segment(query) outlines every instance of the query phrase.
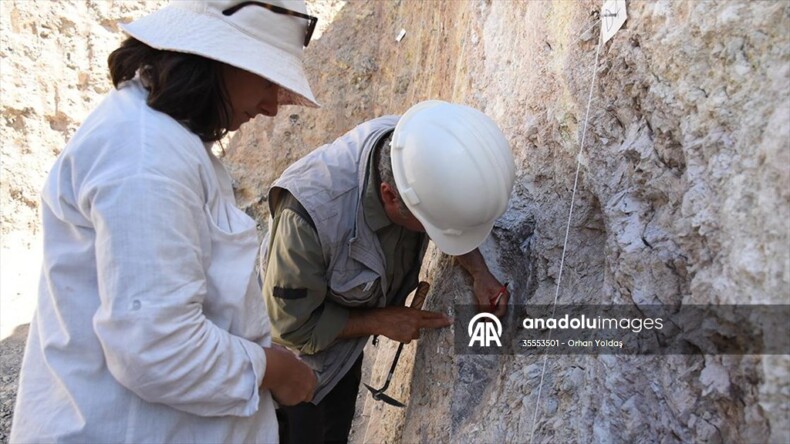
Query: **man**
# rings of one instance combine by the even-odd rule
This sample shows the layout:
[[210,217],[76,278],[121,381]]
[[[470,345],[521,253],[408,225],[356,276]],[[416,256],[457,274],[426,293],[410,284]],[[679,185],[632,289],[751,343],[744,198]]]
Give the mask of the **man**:
[[472,275],[478,308],[504,315],[509,297],[497,297],[504,288],[489,271],[477,248],[489,234],[495,220],[505,211],[515,176],[515,163],[503,134],[492,120],[473,108],[439,101],[426,101],[412,107],[402,117],[388,116],[368,121],[328,145],[322,146],[288,168],[272,187],[269,201],[272,217],[270,229],[261,249],[263,290],[272,323],[274,340],[298,351],[303,359],[317,372],[319,382],[312,402],[279,409],[281,440],[296,443],[346,441],[354,413],[354,406],[360,380],[362,351],[369,336],[380,335],[405,343],[419,337],[420,328],[442,328],[452,323],[444,314],[403,307],[406,297],[415,287],[429,236],[444,253],[458,256],[459,263]]

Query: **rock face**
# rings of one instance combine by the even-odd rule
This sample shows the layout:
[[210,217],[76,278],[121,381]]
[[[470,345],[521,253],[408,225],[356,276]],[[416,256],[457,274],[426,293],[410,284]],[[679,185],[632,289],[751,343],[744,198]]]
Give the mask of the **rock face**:
[[0,90],[2,96],[3,124],[0,128],[3,144],[3,236],[21,232],[27,237],[38,230],[38,200],[39,190],[50,165],[91,109],[112,88],[106,64],[107,55],[124,39],[118,24],[129,21],[167,2],[163,0],[142,3],[89,0],[56,3],[17,1],[5,2],[0,10],[3,30],[0,51],[3,63]]
[[[683,0],[629,1],[627,24],[597,54],[599,1],[434,0],[307,1],[309,10],[320,17],[318,37],[307,49],[307,69],[322,109],[282,108],[276,119],[257,118],[224,142],[225,162],[236,180],[238,202],[266,228],[268,186],[291,162],[364,121],[380,115],[401,113],[418,101],[434,98],[471,105],[492,116],[508,137],[517,163],[517,182],[511,204],[481,249],[496,277],[510,283],[513,303],[553,303],[555,296],[577,162],[580,170],[558,298],[559,303],[757,304],[790,302],[790,3]],[[557,356],[543,357],[454,355],[452,329],[444,329],[407,346],[388,394],[409,404],[406,409],[393,409],[361,393],[352,442],[700,442],[790,442],[790,359],[786,356]],[[2,198],[3,338],[7,327],[8,300],[34,297],[38,266],[17,266],[36,246],[39,190],[49,166],[82,119],[111,86],[106,71],[106,56],[122,40],[116,24],[157,8],[164,1],[141,3],[90,0],[63,2],[1,2]],[[449,258],[430,248],[422,273],[433,285],[425,308],[452,313],[453,304],[471,302],[470,278]],[[368,347],[365,382],[382,385],[396,346],[384,338],[378,348]],[[17,339],[3,341],[3,361],[19,360]],[[592,75],[596,74],[584,146],[580,148]],[[0,433],[10,418],[4,408]]]
[[[509,208],[482,249],[495,275],[509,282],[516,303],[553,303],[592,74],[596,73],[585,143],[558,300],[562,303],[713,304],[788,303],[790,274],[788,219],[790,211],[790,5],[778,2],[691,1],[628,2],[628,23],[595,56],[599,26],[593,27],[600,2],[433,1],[357,2],[343,6],[320,40],[309,46],[307,58],[321,110],[283,109],[275,120],[259,119],[232,138],[226,160],[234,166],[241,205],[265,222],[265,187],[292,161],[365,120],[382,114],[401,113],[417,101],[433,98],[469,104],[489,114],[509,137],[518,167],[517,185]],[[788,357],[686,356],[650,357],[604,356],[549,356],[539,402],[537,394],[544,360],[521,356],[453,356],[451,329],[424,335],[417,346],[407,346],[391,394],[409,402],[404,411],[367,400],[352,437],[358,442],[524,442],[578,442],[786,442],[790,439]],[[430,252],[423,273],[434,284],[426,308],[452,312],[452,304],[471,301],[470,279],[446,256]],[[374,387],[382,384],[396,347],[390,343],[369,351]],[[395,41],[402,28],[406,37]]]

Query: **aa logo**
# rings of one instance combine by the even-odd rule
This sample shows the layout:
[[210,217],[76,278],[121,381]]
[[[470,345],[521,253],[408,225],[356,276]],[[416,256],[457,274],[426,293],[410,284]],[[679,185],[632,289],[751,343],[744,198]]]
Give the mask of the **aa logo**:
[[[468,333],[470,337],[469,347],[471,347],[476,343],[481,346],[486,347],[490,347],[492,342],[495,342],[498,347],[501,347],[500,338],[502,334],[502,325],[498,318],[493,314],[484,312],[478,314],[471,319],[468,326]],[[493,321],[488,323],[488,320]]]

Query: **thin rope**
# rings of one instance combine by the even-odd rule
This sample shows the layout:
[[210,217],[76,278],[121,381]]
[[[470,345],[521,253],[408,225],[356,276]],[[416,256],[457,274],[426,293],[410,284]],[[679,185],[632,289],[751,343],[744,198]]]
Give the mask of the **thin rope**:
[[[559,294],[566,251],[568,242],[570,226],[573,212],[581,163],[581,155],[583,151],[585,141],[592,98],[597,72],[600,49],[604,40],[600,38],[596,50],[594,66],[583,127],[582,137],[577,155],[576,169],[570,206],[566,229],[558,275],[557,282],[551,317],[555,315],[557,301]],[[541,397],[548,356],[548,349],[545,350],[537,398],[533,415],[533,424],[530,436],[530,443],[533,442],[537,421],[537,414]],[[551,339],[551,330],[549,330],[548,339]]]
[[580,41],[582,37],[589,31],[598,24],[601,20],[600,18],[596,20],[586,29],[581,33],[580,33],[578,38]]

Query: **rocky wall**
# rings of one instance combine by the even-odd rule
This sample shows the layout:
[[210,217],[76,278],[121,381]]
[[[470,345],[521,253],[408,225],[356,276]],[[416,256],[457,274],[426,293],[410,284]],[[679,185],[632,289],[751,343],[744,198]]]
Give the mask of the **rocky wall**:
[[[307,61],[321,110],[284,109],[274,121],[261,118],[239,131],[228,146],[226,160],[233,165],[241,204],[265,224],[265,188],[289,163],[368,118],[403,111],[420,100],[434,98],[474,105],[495,119],[510,140],[519,170],[511,205],[482,249],[495,275],[510,282],[514,303],[553,303],[591,77],[597,71],[589,122],[559,295],[559,303],[716,304],[789,303],[790,259],[788,219],[790,208],[790,4],[781,2],[683,1],[629,1],[627,24],[602,50],[595,66],[598,1],[400,1],[349,2],[343,6],[320,40],[309,47]],[[407,347],[390,394],[409,403],[404,411],[373,402],[364,392],[353,438],[357,442],[528,442],[577,442],[786,442],[790,439],[788,357],[688,356],[644,357],[614,356],[555,356],[548,359],[539,403],[537,397],[543,359],[518,356],[454,356],[451,329],[424,334],[416,346]],[[426,308],[452,313],[452,304],[471,301],[469,279],[451,259],[431,249],[423,273],[434,284]],[[394,343],[368,349],[372,386],[381,385],[393,356]]]

